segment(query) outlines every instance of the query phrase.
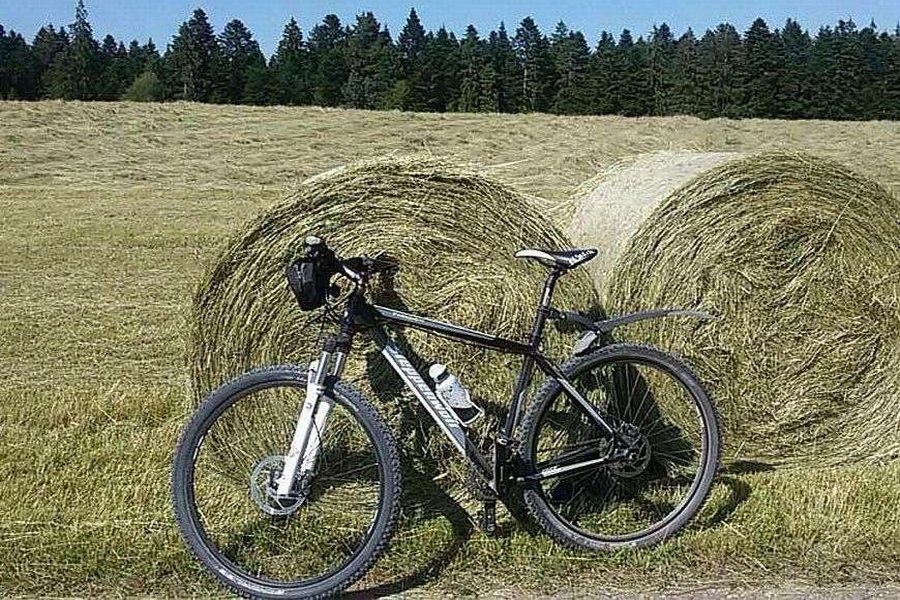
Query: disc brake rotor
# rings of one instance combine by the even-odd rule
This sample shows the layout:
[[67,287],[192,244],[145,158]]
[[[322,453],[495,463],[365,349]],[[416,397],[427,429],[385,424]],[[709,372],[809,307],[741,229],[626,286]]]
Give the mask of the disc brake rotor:
[[293,513],[302,505],[306,498],[302,491],[302,487],[295,483],[290,494],[286,496],[277,496],[277,481],[284,469],[284,455],[271,455],[260,460],[254,468],[250,476],[249,485],[250,496],[259,509],[267,514],[275,516],[285,516]]
[[651,455],[651,448],[648,440],[640,431],[637,427],[625,424],[619,432],[622,437],[636,452],[632,460],[609,466],[609,470],[616,475],[625,478],[631,478],[636,477],[645,471],[650,461]]

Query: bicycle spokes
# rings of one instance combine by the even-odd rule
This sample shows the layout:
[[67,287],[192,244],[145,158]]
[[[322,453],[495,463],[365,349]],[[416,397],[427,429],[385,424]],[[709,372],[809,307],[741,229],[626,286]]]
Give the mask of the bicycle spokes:
[[579,529],[601,537],[627,536],[643,531],[664,519],[682,504],[700,471],[699,456],[703,441],[701,423],[693,400],[683,384],[669,373],[650,365],[622,361],[608,363],[586,371],[573,379],[571,384],[602,414],[619,438],[617,445],[569,398],[561,394],[548,404],[539,422],[535,451],[535,470],[546,464],[566,465],[588,460],[593,456],[623,456],[592,468],[548,478],[540,484],[545,498],[559,516]]
[[285,464],[284,450],[289,446],[304,392],[301,388],[277,387],[252,392],[239,399],[213,423],[195,458],[193,492],[195,505],[207,538],[226,559],[253,576],[280,582],[304,580],[339,568],[364,542],[378,510],[381,493],[381,479],[377,460],[370,439],[351,411],[339,405],[333,405],[324,431],[313,431],[318,447],[318,457],[314,471],[299,472],[286,496],[278,493],[278,482]]

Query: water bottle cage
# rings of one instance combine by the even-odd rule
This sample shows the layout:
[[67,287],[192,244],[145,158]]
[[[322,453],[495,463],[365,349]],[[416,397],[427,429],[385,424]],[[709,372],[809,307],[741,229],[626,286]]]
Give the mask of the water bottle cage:
[[457,408],[450,406],[451,409],[456,416],[462,426],[466,427],[470,426],[484,415],[484,410],[478,405],[471,401],[468,407]]
[[[470,394],[459,382],[454,376],[448,374],[445,366],[437,362],[429,370],[429,374],[435,382],[435,394],[444,405],[451,410],[461,425],[467,427],[479,419],[484,413],[483,409],[472,401]],[[458,394],[464,394],[463,398],[459,398]]]

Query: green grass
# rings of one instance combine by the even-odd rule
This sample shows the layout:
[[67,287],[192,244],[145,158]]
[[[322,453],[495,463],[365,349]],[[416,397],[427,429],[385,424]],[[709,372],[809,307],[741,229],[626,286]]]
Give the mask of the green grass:
[[[168,509],[168,462],[175,435],[189,408],[184,350],[185,319],[194,285],[226,236],[257,211],[284,196],[299,179],[349,160],[393,152],[430,151],[436,155],[494,165],[493,174],[524,191],[562,202],[573,186],[625,154],[663,148],[751,151],[775,147],[803,149],[845,162],[897,193],[900,189],[900,124],[669,119],[567,118],[544,116],[425,115],[305,109],[120,104],[0,103],[0,353],[0,483],[0,594],[169,595],[216,592],[217,588],[194,566],[177,537]],[[604,588],[645,588],[713,582],[736,585],[791,581],[821,583],[900,581],[900,466],[896,464],[769,471],[726,457],[730,463],[701,517],[682,537],[653,549],[599,557],[566,551],[504,518],[501,537],[491,540],[474,531],[465,513],[426,476],[410,472],[404,524],[388,556],[364,583],[390,592],[423,585],[446,592],[471,593],[494,585],[529,591],[563,590],[592,581]]]

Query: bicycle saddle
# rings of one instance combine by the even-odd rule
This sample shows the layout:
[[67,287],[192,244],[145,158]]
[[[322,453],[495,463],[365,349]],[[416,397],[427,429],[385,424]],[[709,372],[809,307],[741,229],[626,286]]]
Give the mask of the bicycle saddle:
[[515,253],[515,258],[525,258],[537,260],[541,265],[562,269],[571,269],[592,259],[597,255],[598,249],[589,248],[587,249],[567,249],[554,251],[537,249],[523,249]]

